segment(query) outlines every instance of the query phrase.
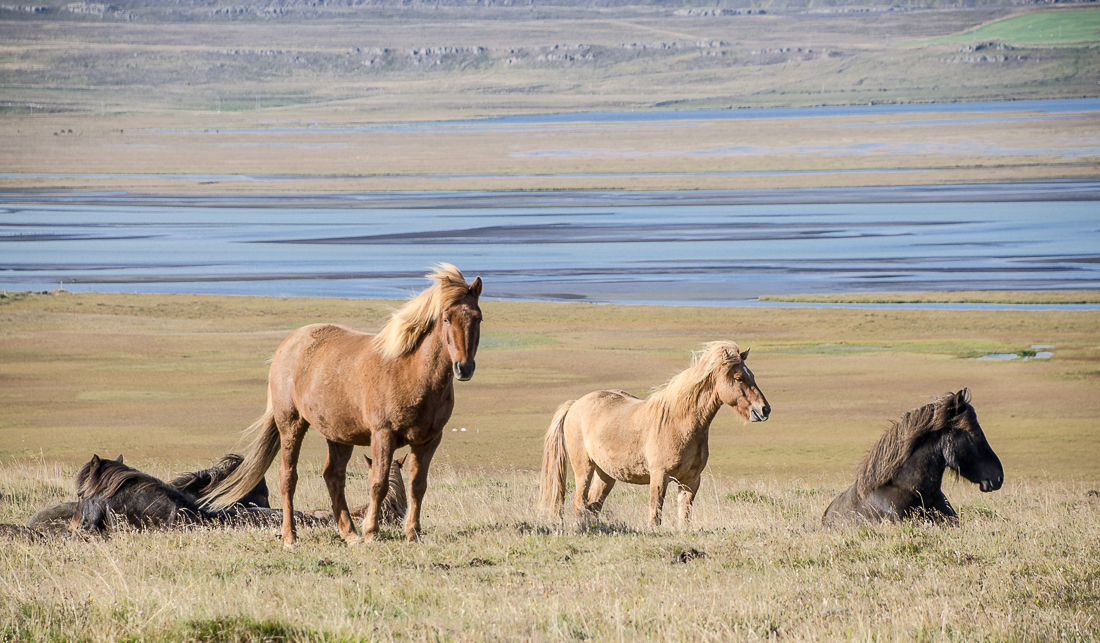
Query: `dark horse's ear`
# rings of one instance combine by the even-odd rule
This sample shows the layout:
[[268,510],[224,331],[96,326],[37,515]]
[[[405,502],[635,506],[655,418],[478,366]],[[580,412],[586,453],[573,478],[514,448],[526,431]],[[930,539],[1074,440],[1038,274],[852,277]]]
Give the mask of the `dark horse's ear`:
[[407,452],[405,455],[400,458],[396,459],[395,460],[399,467],[403,467],[407,458],[409,454]]
[[116,458],[116,462],[121,463],[123,463],[123,455],[121,454]]
[[751,349],[746,349],[746,350],[740,353],[740,358],[743,362],[746,361],[748,356]]
[[363,454],[364,459],[368,465],[368,467],[373,467],[373,464],[371,458],[365,454]]
[[479,275],[471,284],[469,288],[469,293],[476,298],[479,298],[482,292],[482,281]]
[[93,457],[90,462],[93,465],[98,464],[101,460],[98,455],[99,454],[94,454]]
[[967,404],[970,402],[970,394],[968,388],[964,388],[959,390],[956,396],[960,403]]

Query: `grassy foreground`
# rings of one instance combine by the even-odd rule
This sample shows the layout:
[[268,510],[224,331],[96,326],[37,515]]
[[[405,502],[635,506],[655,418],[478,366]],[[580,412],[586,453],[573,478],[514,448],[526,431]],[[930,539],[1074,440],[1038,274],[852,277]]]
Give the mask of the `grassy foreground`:
[[[305,530],[299,548],[285,552],[276,534],[265,530],[119,533],[107,541],[0,539],[0,640],[202,640],[753,640],[757,639],[1090,640],[1100,637],[1100,501],[1088,492],[1099,488],[1100,312],[634,307],[487,301],[477,377],[457,387],[457,407],[433,468],[424,516],[425,542],[408,546],[391,527],[378,542],[348,549],[331,529]],[[36,510],[72,497],[72,476],[93,453],[126,456],[127,462],[162,478],[207,464],[234,446],[240,430],[262,411],[267,359],[290,329],[318,319],[377,329],[395,301],[65,294],[0,297],[0,523],[22,523]],[[621,485],[611,494],[602,527],[583,535],[561,530],[534,509],[542,434],[556,405],[596,388],[619,387],[641,395],[686,366],[692,349],[719,337],[753,348],[750,362],[774,410],[768,423],[742,425],[723,411],[712,426],[710,459],[691,532],[645,529],[645,489]],[[958,529],[915,524],[823,531],[818,526],[824,507],[850,480],[853,465],[890,420],[937,394],[970,386],[982,426],[1006,468],[1006,488],[988,495],[949,477],[944,488],[963,518]],[[304,507],[325,507],[323,440],[310,431],[303,451],[298,499]],[[970,358],[1038,345],[1053,345],[1052,360],[983,361]],[[348,499],[364,496],[365,466],[352,464]]]

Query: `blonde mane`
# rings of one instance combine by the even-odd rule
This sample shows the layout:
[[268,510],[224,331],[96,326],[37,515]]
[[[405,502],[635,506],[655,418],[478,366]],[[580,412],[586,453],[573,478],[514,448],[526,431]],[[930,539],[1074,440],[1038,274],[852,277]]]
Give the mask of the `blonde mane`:
[[957,420],[969,410],[969,391],[964,389],[956,393],[947,394],[926,405],[905,413],[899,422],[893,423],[870,449],[867,455],[859,465],[855,483],[857,492],[861,497],[890,482],[923,439],[933,432],[960,426]]
[[470,287],[459,270],[453,265],[440,263],[425,277],[436,282],[392,314],[391,318],[373,339],[373,348],[386,359],[392,359],[412,351],[420,339],[432,330],[436,319],[449,307],[469,295]]
[[645,409],[655,420],[660,421],[670,417],[692,417],[701,415],[706,411],[698,405],[699,398],[710,383],[710,375],[720,368],[740,361],[740,350],[736,343],[729,341],[714,341],[706,344],[703,351],[693,353],[693,361],[689,367],[673,377],[648,397],[645,402]]

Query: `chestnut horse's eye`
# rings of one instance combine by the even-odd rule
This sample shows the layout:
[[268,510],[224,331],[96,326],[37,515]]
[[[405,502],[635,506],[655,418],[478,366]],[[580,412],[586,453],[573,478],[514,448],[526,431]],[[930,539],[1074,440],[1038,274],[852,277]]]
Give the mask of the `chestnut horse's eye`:
[[443,322],[448,325],[451,324],[451,320],[447,317],[444,317]]

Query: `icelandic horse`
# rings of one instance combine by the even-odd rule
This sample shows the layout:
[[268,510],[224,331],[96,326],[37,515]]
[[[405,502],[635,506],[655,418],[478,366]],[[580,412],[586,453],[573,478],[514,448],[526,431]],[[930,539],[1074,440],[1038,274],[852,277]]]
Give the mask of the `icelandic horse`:
[[427,277],[436,283],[395,311],[386,325],[375,335],[334,324],[313,324],[296,330],[279,346],[271,361],[266,412],[247,430],[257,434],[236,473],[206,494],[208,507],[223,508],[256,485],[281,449],[282,534],[285,547],[292,547],[297,539],[293,515],[293,498],[298,478],[296,468],[302,440],[311,425],[328,441],[328,455],[323,471],[339,533],[350,545],[359,541],[345,498],[346,469],[355,446],[370,446],[373,460],[370,477],[370,505],[362,524],[365,539],[372,540],[379,531],[380,511],[388,491],[392,454],[397,449],[409,445],[411,503],[405,524],[405,536],[410,542],[419,539],[421,507],[427,486],[428,469],[454,405],[454,380],[467,381],[473,376],[482,316],[478,301],[483,288],[480,276],[468,284],[459,270],[450,264],[439,264]]
[[593,391],[577,400],[564,402],[557,410],[546,433],[541,478],[540,507],[559,518],[566,498],[566,459],[571,463],[576,483],[574,507],[578,523],[584,524],[590,515],[598,515],[616,481],[650,486],[649,523],[652,528],[659,527],[666,488],[671,481],[679,486],[679,525],[682,530],[688,526],[691,507],[709,456],[709,431],[711,422],[723,404],[730,406],[745,421],[767,421],[771,408],[745,363],[750,350],[741,351],[735,342],[715,340],[694,356],[693,364],[644,400],[620,390]]

